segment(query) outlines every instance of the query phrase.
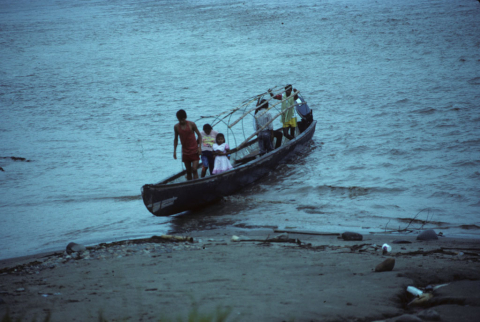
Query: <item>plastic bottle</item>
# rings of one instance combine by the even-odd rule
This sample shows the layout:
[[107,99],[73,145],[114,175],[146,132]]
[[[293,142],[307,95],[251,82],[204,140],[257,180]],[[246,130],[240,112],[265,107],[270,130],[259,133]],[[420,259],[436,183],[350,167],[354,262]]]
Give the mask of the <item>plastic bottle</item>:
[[424,293],[422,291],[412,286],[408,286],[407,288],[407,292],[408,292],[415,296],[420,296]]
[[392,249],[392,247],[391,246],[387,244],[383,244],[382,248],[383,252],[383,254],[390,253]]

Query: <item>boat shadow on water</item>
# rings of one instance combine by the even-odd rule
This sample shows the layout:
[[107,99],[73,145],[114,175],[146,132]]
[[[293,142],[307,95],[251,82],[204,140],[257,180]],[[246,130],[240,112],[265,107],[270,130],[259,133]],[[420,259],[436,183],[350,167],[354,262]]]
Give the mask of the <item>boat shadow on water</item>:
[[282,185],[286,175],[298,166],[304,165],[309,161],[304,160],[310,155],[322,148],[322,145],[312,141],[301,149],[299,154],[287,163],[282,163],[269,174],[250,184],[234,195],[226,196],[207,204],[177,214],[172,216],[170,222],[172,226],[170,233],[184,234],[193,231],[201,231],[210,230],[228,227],[245,228],[277,228],[269,226],[246,226],[243,222],[243,216],[237,216],[258,207],[260,201],[262,203],[270,202],[265,200],[259,200],[255,197],[264,190],[266,186],[271,186]]

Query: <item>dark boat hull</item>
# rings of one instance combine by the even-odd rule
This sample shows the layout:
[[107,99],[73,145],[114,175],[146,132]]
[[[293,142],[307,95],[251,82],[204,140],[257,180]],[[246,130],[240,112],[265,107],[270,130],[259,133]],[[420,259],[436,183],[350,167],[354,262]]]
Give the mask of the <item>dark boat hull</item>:
[[315,132],[316,124],[314,120],[307,129],[293,140],[283,146],[252,161],[224,173],[186,182],[166,184],[167,180],[161,183],[155,184],[147,184],[142,187],[142,195],[144,203],[148,210],[153,214],[157,216],[167,216],[178,213],[208,204],[225,196],[230,195],[236,192],[266,175],[280,164],[286,162],[297,154],[312,138]]

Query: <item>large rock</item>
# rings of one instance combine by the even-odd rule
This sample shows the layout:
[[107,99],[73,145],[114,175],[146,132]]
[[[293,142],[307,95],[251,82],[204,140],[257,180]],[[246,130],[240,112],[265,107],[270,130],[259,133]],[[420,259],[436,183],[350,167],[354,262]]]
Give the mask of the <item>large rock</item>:
[[439,238],[433,229],[429,229],[422,232],[417,236],[417,240],[422,240],[427,241],[432,240],[436,240]]
[[353,232],[345,232],[341,234],[343,235],[342,236],[343,240],[348,240],[359,241],[363,240],[363,236],[361,234]]
[[80,253],[78,252],[82,252],[86,250],[86,247],[80,244],[79,244],[72,242],[67,245],[66,250],[67,254],[71,254],[75,252]]
[[395,265],[395,259],[393,258],[389,258],[384,261],[376,266],[375,271],[376,272],[392,271]]

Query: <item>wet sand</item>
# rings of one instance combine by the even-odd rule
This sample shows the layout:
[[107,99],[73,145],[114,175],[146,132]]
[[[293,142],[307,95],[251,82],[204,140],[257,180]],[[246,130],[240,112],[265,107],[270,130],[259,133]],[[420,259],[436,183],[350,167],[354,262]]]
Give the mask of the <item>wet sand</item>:
[[[394,321],[409,318],[415,321],[438,319],[442,321],[476,321],[480,313],[480,242],[476,240],[442,237],[432,241],[417,241],[415,235],[364,235],[362,241],[346,241],[335,235],[282,234],[269,229],[255,230],[219,229],[191,233],[194,242],[177,242],[154,240],[129,241],[91,246],[77,258],[79,253],[67,255],[64,251],[0,261],[0,315],[24,321],[41,320],[49,316],[51,321],[84,321],[97,320],[101,316],[109,321],[149,321],[186,319],[193,311],[198,316],[226,317],[227,321]],[[408,285],[432,293],[433,297],[423,303],[408,305],[415,298],[405,291]],[[375,272],[375,267],[388,258],[395,258],[393,271]],[[381,246],[386,243],[393,247],[391,253],[382,254]],[[233,235],[240,236],[240,241],[232,241]],[[410,243],[394,243],[395,239]]]

